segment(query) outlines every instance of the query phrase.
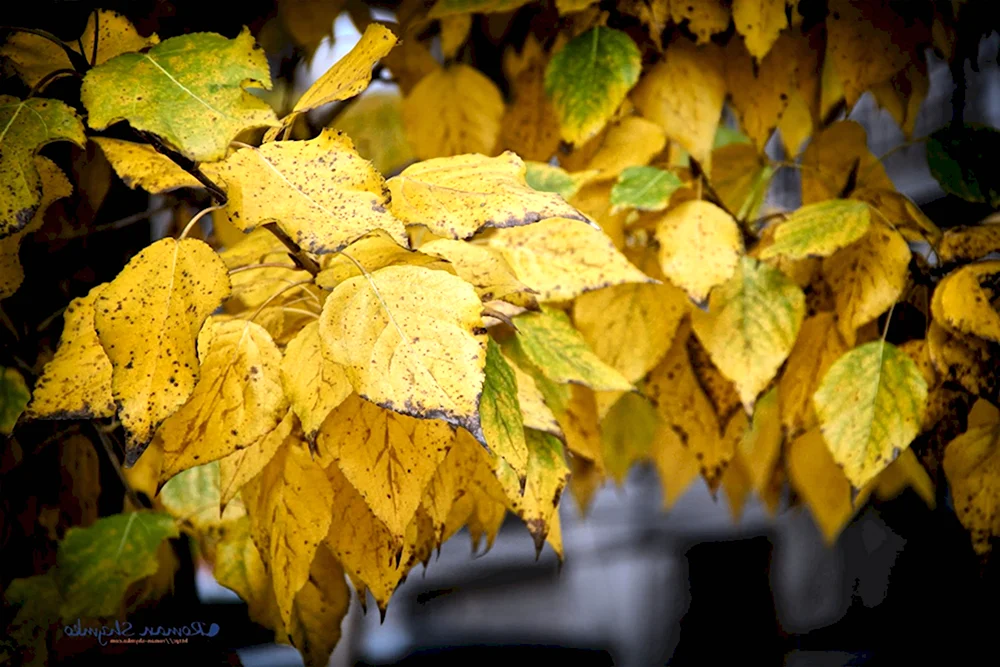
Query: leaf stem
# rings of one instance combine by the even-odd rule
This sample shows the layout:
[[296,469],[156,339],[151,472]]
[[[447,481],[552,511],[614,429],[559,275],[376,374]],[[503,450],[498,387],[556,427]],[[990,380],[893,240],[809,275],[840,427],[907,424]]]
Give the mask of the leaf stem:
[[292,259],[298,267],[308,272],[314,276],[318,275],[321,269],[318,263],[311,257],[275,223],[271,222],[262,226],[273,234],[284,244]]
[[256,310],[247,321],[248,323],[253,322],[256,317],[275,299],[286,292],[297,287],[312,284],[312,280],[301,280],[290,284],[284,287],[267,298]]
[[68,45],[52,33],[39,29],[9,26],[0,26],[0,30],[5,30],[15,32],[21,32],[38,36],[52,42],[64,50],[70,62],[77,71],[82,73],[90,69],[90,65],[82,54],[75,51]]
[[184,228],[177,240],[179,241],[184,239],[196,223],[207,214],[223,208],[222,204],[204,209],[192,217],[191,219]]
[[41,92],[47,85],[56,79],[65,76],[82,76],[76,69],[62,68],[53,71],[47,74],[35,84],[27,96],[30,98]]
[[106,454],[120,481],[123,486],[126,495],[136,508],[142,508],[151,509],[151,504],[147,501],[143,501],[129,483],[124,473],[115,451],[110,441],[107,436],[95,422],[90,422],[93,429],[97,434]]
[[229,275],[231,275],[250,270],[265,268],[282,268],[292,270],[299,268],[295,265],[289,265],[276,262],[266,262],[257,264],[243,266],[237,267],[228,271]]

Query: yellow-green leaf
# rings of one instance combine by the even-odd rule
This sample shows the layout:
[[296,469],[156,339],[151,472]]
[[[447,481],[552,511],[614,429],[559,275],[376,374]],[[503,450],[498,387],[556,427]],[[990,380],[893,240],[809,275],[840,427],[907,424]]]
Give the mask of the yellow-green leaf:
[[790,436],[795,437],[816,425],[816,419],[812,397],[829,367],[849,349],[838,333],[835,314],[828,312],[821,312],[804,320],[779,382],[779,399],[782,423]]
[[888,342],[876,341],[858,347],[844,355],[829,368],[813,398],[824,438],[833,456],[855,488],[861,488],[894,460],[919,433],[927,400],[927,385],[919,369],[909,356]]
[[633,166],[623,170],[611,191],[610,202],[615,209],[630,208],[645,211],[659,211],[666,208],[673,193],[682,186],[681,180],[671,172],[648,166]]
[[638,80],[642,64],[639,49],[626,33],[605,27],[597,26],[571,40],[551,58],[545,73],[545,92],[552,100],[560,122],[562,138],[571,143],[582,144],[600,131]]
[[428,18],[439,18],[456,14],[475,13],[508,12],[528,3],[530,0],[437,0],[428,14]]
[[762,495],[770,483],[780,454],[783,435],[779,407],[779,390],[772,387],[755,405],[751,426],[746,432],[739,445],[738,453],[752,488]]
[[23,377],[20,372],[13,368],[0,367],[0,434],[5,435],[10,434],[28,402],[31,396]]
[[398,92],[386,92],[373,90],[354,101],[330,123],[331,127],[346,133],[352,140],[359,154],[371,162],[381,174],[394,174],[414,160],[413,150],[405,136],[402,113],[402,99]]
[[194,239],[177,240],[166,238],[152,244],[133,257],[117,277],[101,291],[95,304],[95,328],[112,365],[112,393],[119,406],[119,415],[127,434],[127,460],[130,465],[136,461],[162,421],[172,414],[191,396],[198,378],[196,339],[204,321],[230,293],[230,285],[225,265],[209,245]]
[[487,446],[496,455],[509,465],[520,479],[524,479],[528,465],[528,451],[525,442],[524,424],[518,399],[518,387],[517,378],[511,366],[502,355],[499,346],[490,338],[487,344],[487,352],[484,373],[485,378],[480,403],[480,419]]
[[35,162],[35,153],[47,144],[58,141],[70,141],[83,148],[86,142],[83,125],[73,109],[59,100],[36,98],[24,100],[0,94],[0,182],[4,183],[5,194],[0,204],[0,238],[8,236],[26,227],[40,208],[43,197],[43,181]]
[[535,191],[526,183],[526,165],[516,154],[506,152],[497,157],[470,154],[429,160],[412,165],[387,182],[391,197],[390,211],[400,220],[408,224],[423,224],[437,235],[455,239],[466,239],[485,228],[507,228],[525,225],[549,218],[568,218],[585,221],[585,217],[555,194]]
[[570,173],[559,167],[539,162],[527,162],[525,178],[528,185],[535,190],[543,192],[549,192],[558,194],[564,199],[568,201],[578,192],[580,188],[592,179],[595,174],[591,172]]
[[866,234],[871,224],[871,211],[866,203],[853,200],[831,200],[805,206],[794,211],[777,226],[771,244],[760,253],[763,260],[781,255],[794,260],[812,256],[826,257],[860,239]]
[[421,253],[447,260],[458,276],[475,287],[478,294],[484,302],[515,295],[521,295],[519,301],[526,299],[530,302],[533,291],[521,282],[514,273],[513,269],[504,258],[501,252],[493,248],[449,239],[438,239],[420,246]]
[[685,202],[671,209],[660,218],[656,228],[656,238],[660,245],[659,260],[662,271],[672,282],[683,289],[695,300],[701,302],[707,298],[712,288],[729,280],[737,269],[743,250],[743,241],[737,222],[722,209],[707,201],[695,200]]
[[631,467],[635,463],[649,458],[652,445],[662,425],[659,415],[648,399],[638,393],[630,392],[622,395],[609,410],[600,423],[603,461],[607,471],[619,486],[623,485]]
[[301,422],[307,441],[313,442],[327,415],[350,395],[353,389],[342,366],[322,355],[322,345],[318,322],[310,322],[287,345],[281,365],[281,376],[284,389],[293,410]]
[[214,33],[197,33],[170,38],[146,52],[123,54],[90,70],[85,77],[81,91],[81,98],[88,111],[88,123],[94,130],[102,130],[118,120],[128,121],[135,129],[150,132],[162,138],[187,157],[196,161],[211,161],[223,158],[231,140],[244,129],[276,124],[275,114],[267,104],[243,88],[248,83],[270,88],[270,74],[265,54],[255,43],[248,29],[244,28],[238,37],[231,40]]

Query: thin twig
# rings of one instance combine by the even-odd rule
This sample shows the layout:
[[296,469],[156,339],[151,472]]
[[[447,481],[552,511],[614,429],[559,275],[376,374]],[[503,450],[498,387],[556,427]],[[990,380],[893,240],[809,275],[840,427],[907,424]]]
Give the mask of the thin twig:
[[262,226],[277,237],[283,244],[289,252],[290,256],[297,266],[315,276],[322,270],[319,264],[296,244],[276,223],[272,222]]
[[292,270],[298,269],[297,265],[289,265],[276,262],[266,262],[264,263],[242,266],[231,269],[227,272],[231,275],[245,271],[266,268],[282,268]]
[[180,167],[199,181],[209,192],[219,205],[225,205],[228,201],[227,197],[222,188],[204,174],[194,161],[168,147],[154,135],[148,132],[138,131],[138,134],[158,152],[167,157]]
[[247,321],[251,322],[275,299],[286,292],[294,288],[310,284],[312,284],[312,280],[302,280],[290,284],[268,297],[256,310]]
[[0,30],[6,30],[14,32],[21,32],[38,36],[43,38],[55,44],[63,49],[74,68],[78,71],[85,72],[89,69],[89,65],[82,53],[78,53],[71,48],[64,42],[53,34],[46,31],[32,28],[17,27],[11,26],[0,26]]
[[82,75],[74,69],[64,68],[52,71],[39,80],[31,90],[28,95],[29,98],[33,97],[40,92],[50,83],[54,80],[66,76],[72,76],[81,77]]
[[97,434],[108,458],[118,476],[127,496],[134,506],[150,509],[152,505],[147,501],[142,500],[128,482],[114,449],[106,434],[93,422],[91,422],[93,429]]

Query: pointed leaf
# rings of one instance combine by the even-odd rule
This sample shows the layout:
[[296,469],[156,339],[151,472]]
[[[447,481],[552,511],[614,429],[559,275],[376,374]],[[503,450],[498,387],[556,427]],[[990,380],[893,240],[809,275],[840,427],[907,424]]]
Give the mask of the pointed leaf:
[[92,140],[99,146],[119,177],[130,188],[141,188],[152,194],[160,194],[181,188],[200,188],[204,185],[167,157],[158,152],[150,145],[126,141],[105,137],[93,137]]
[[633,166],[623,170],[611,192],[610,203],[617,208],[631,208],[644,211],[659,211],[666,208],[673,193],[682,186],[681,180],[671,172],[648,166]]
[[732,9],[734,25],[739,33],[744,37],[747,49],[757,61],[763,59],[778,38],[779,34],[788,24],[786,13],[786,0],[734,0]]
[[524,424],[518,399],[517,376],[502,355],[499,347],[492,339],[488,339],[486,361],[484,372],[485,377],[480,404],[480,417],[486,443],[490,450],[512,468],[518,478],[524,479],[528,464],[528,451],[525,442]]
[[960,332],[995,342],[1000,344],[1000,309],[995,304],[1000,291],[1000,261],[986,261],[965,266],[953,271],[937,285],[932,299],[931,310],[936,321]]
[[667,278],[683,289],[696,301],[704,301],[713,287],[729,280],[737,270],[743,250],[743,243],[738,226],[733,218],[723,210],[710,202],[696,200],[682,203],[670,210],[660,218],[656,228],[656,237],[660,245],[659,259],[660,266]]
[[219,460],[220,482],[220,502],[224,507],[232,500],[244,485],[255,477],[270,461],[281,447],[288,447],[292,443],[300,441],[302,437],[297,427],[294,413],[289,411],[275,428],[252,444]]
[[814,428],[804,433],[791,442],[786,455],[786,463],[791,484],[795,491],[801,495],[807,505],[827,544],[832,544],[853,515],[853,508],[851,504],[851,485],[831,455],[820,429]]
[[761,260],[783,255],[794,260],[812,256],[826,257],[862,238],[867,232],[871,224],[871,211],[866,203],[852,200],[830,200],[805,206],[793,212],[776,227],[773,243],[761,252]]
[[293,410],[301,422],[307,441],[313,442],[327,416],[354,391],[342,366],[323,355],[318,322],[314,321],[304,327],[287,346],[281,364],[282,383]]
[[649,400],[639,394],[630,392],[621,396],[610,409],[600,423],[603,450],[602,455],[605,467],[618,486],[622,486],[633,464],[649,458],[650,449],[662,423],[658,413]]
[[949,443],[945,448],[943,464],[944,471],[950,485],[956,513],[964,526],[970,531],[974,549],[981,555],[991,550],[991,538],[1000,535],[1000,517],[996,510],[1000,497],[1000,415],[995,407],[980,399],[970,412],[967,430]]
[[350,602],[350,594],[345,580],[343,568],[326,545],[322,543],[317,551],[312,564],[307,582],[295,597],[290,621],[286,627],[288,639],[299,651],[307,665],[326,665],[341,636],[341,623],[347,614]]
[[12,431],[17,421],[31,397],[30,393],[20,372],[13,368],[0,367],[0,434],[9,435]]

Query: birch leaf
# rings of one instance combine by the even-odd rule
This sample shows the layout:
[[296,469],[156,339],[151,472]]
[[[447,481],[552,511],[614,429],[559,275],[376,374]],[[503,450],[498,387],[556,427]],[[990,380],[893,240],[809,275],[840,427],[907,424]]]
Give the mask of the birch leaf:
[[666,208],[673,193],[683,185],[681,181],[674,173],[647,166],[633,166],[623,170],[611,192],[610,201],[614,208],[631,208],[643,211],[658,211]]
[[486,302],[514,295],[520,295],[531,300],[533,291],[521,282],[516,276],[512,268],[504,258],[501,252],[493,248],[449,239],[438,239],[420,246],[420,252],[447,260],[455,270],[458,276],[475,287],[482,301]]
[[729,280],[737,270],[743,250],[743,241],[736,221],[722,209],[709,202],[696,200],[685,202],[667,211],[659,220],[656,227],[656,238],[660,245],[659,256],[660,266],[665,276],[699,302],[704,301],[713,287]]
[[345,580],[343,569],[327,545],[321,544],[314,557],[307,581],[294,597],[290,622],[286,627],[288,639],[299,651],[306,665],[326,665],[341,636],[341,623],[347,614],[350,602],[350,593]]
[[871,225],[871,211],[866,203],[852,200],[830,200],[805,206],[794,211],[777,226],[773,238],[773,243],[761,252],[761,259],[769,259],[780,255],[792,259],[802,259],[806,257],[826,257],[860,239],[867,233]]
[[801,435],[791,442],[785,457],[791,485],[805,500],[827,544],[832,544],[853,515],[851,500],[851,484],[837,465],[826,445],[822,434],[817,427]]
[[112,366],[112,390],[127,437],[127,461],[130,465],[136,461],[162,421],[175,412],[192,395],[199,374],[195,343],[204,321],[230,293],[230,286],[225,265],[208,245],[192,238],[179,241],[168,238],[153,243],[132,258],[118,276],[101,291],[95,304],[95,328]]
[[352,393],[353,389],[342,366],[323,356],[318,322],[312,322],[303,328],[287,346],[281,364],[282,383],[292,409],[299,418],[307,441],[312,443],[330,412],[344,401]]
[[1000,344],[1000,306],[995,305],[1000,294],[1000,261],[985,261],[961,267],[948,275],[935,288],[931,306],[932,315],[936,321],[962,333],[976,336]]
[[838,332],[836,319],[833,313],[821,312],[804,320],[779,382],[779,399],[782,423],[790,436],[795,437],[816,425],[816,416],[813,405],[812,397],[830,366],[849,349]]
[[623,485],[630,469],[635,463],[649,458],[651,446],[661,426],[661,420],[656,410],[648,399],[639,394],[630,392],[622,395],[609,410],[600,423],[603,461],[608,473],[619,487]]
[[948,444],[944,453],[943,468],[951,488],[957,516],[970,533],[975,551],[981,555],[991,551],[991,538],[1000,535],[1000,515],[996,510],[1000,497],[998,482],[1000,478],[1000,414],[995,407],[980,399],[969,415],[968,429]]
[[766,56],[782,31],[788,24],[786,13],[786,0],[734,0],[732,10],[734,24],[737,30],[744,38],[747,49],[754,58],[759,62]]
[[294,413],[289,410],[275,428],[250,445],[224,457],[219,461],[220,483],[220,503],[224,507],[233,499],[243,486],[257,476],[276,454],[281,447],[291,446],[303,439],[296,426]]
[[276,124],[275,116],[269,105],[244,89],[245,84],[254,84],[269,90],[271,81],[265,54],[255,43],[248,29],[244,28],[238,37],[231,40],[214,33],[197,33],[170,38],[146,52],[124,54],[90,70],[84,79],[80,96],[88,112],[88,124],[92,129],[102,130],[118,120],[126,120],[137,130],[150,132],[162,138],[187,157],[196,161],[222,160],[231,141],[244,129]]
[[502,355],[499,347],[492,339],[488,339],[483,388],[480,404],[480,417],[484,436],[489,449],[509,466],[520,480],[524,480],[528,467],[528,450],[525,441],[524,424],[518,399],[517,377],[511,367]]

